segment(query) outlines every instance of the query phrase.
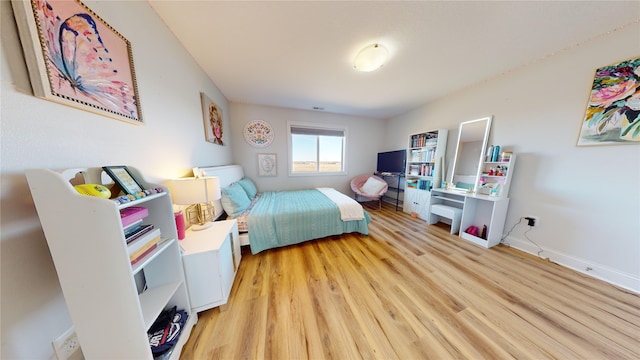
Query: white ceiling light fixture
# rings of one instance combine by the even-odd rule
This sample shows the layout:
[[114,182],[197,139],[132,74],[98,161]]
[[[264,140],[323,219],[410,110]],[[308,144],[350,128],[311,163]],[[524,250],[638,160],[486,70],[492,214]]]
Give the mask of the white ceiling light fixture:
[[389,53],[387,49],[383,45],[379,44],[371,44],[360,51],[357,55],[354,61],[354,68],[359,71],[368,72],[376,70],[383,66],[388,59]]

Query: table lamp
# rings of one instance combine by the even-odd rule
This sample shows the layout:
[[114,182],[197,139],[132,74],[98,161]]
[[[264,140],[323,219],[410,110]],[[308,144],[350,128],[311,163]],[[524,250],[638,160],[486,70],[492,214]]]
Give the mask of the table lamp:
[[194,224],[191,228],[195,231],[203,230],[211,226],[214,219],[214,208],[213,201],[221,198],[221,192],[218,177],[189,177],[171,180],[171,192],[174,204],[179,205],[189,205],[186,212],[188,224]]

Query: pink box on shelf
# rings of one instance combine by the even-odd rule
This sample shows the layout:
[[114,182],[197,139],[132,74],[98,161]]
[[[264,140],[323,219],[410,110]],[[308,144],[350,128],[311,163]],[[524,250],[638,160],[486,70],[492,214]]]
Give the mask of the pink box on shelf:
[[144,218],[149,215],[148,209],[144,207],[128,207],[120,210],[120,214],[123,227],[125,227],[139,220]]

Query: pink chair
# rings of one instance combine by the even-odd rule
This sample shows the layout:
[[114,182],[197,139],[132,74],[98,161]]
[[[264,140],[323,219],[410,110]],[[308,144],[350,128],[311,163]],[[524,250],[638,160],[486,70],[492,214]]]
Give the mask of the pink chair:
[[381,178],[377,176],[368,174],[363,174],[357,176],[350,181],[351,189],[356,193],[354,197],[356,201],[363,203],[363,202],[378,201],[378,210],[381,209],[381,199],[388,190],[388,184]]

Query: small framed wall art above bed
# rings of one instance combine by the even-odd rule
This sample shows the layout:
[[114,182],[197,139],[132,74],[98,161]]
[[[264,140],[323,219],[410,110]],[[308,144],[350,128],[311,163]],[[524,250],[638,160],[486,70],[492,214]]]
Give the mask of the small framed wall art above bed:
[[258,176],[277,176],[277,155],[274,153],[270,153],[268,154],[258,154]]

